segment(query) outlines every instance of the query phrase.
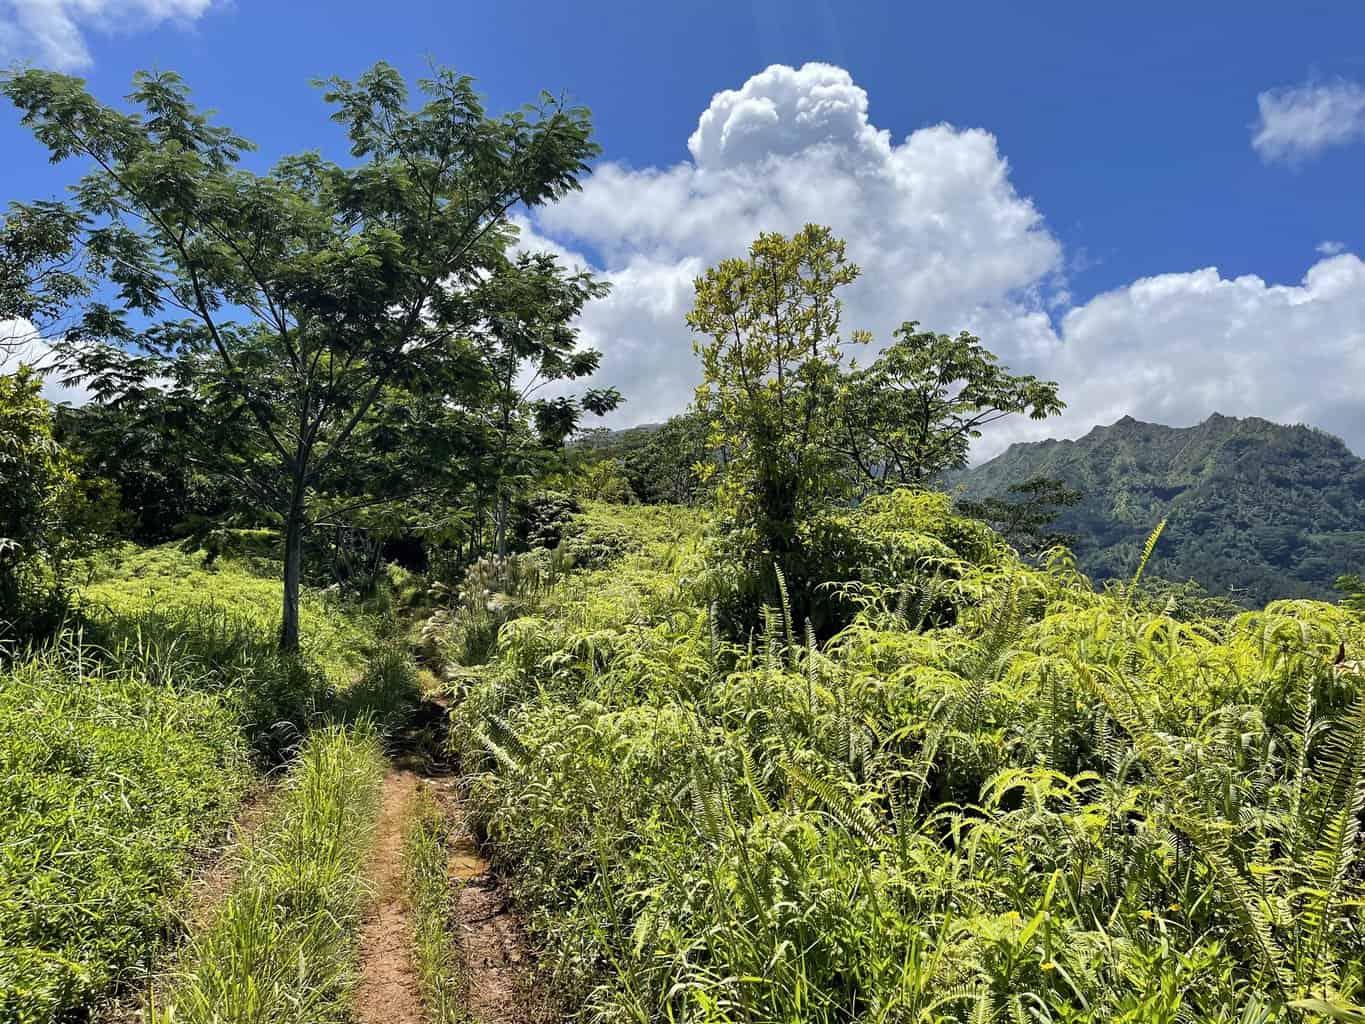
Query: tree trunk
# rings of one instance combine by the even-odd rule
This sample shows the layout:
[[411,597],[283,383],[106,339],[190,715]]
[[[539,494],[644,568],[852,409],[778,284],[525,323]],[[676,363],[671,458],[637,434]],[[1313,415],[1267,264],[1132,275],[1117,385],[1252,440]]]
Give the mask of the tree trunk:
[[495,538],[497,558],[501,560],[506,559],[506,531],[508,512],[508,500],[506,495],[501,492],[500,484],[497,499],[495,517]]
[[297,653],[300,647],[299,612],[304,509],[301,502],[295,502],[286,519],[284,562],[284,579],[282,621],[280,637],[280,649],[287,653]]

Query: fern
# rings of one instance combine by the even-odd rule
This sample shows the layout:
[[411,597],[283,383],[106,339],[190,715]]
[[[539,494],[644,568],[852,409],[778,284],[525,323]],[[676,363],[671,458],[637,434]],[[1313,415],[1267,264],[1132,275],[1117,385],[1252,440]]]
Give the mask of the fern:
[[838,787],[829,781],[815,776],[792,763],[785,763],[781,766],[794,784],[817,798],[830,816],[847,832],[871,847],[886,851],[890,849],[887,836],[881,822],[868,810],[854,801]]
[[1124,611],[1129,607],[1133,596],[1137,591],[1149,561],[1154,553],[1157,544],[1167,524],[1167,519],[1163,518],[1151,532],[1145,542],[1139,562],[1125,594]]
[[1356,698],[1344,723],[1325,740],[1319,771],[1326,779],[1323,810],[1315,831],[1321,838],[1310,862],[1315,887],[1308,895],[1303,916],[1315,933],[1309,947],[1314,971],[1330,943],[1333,909],[1344,897],[1349,875],[1359,853],[1360,825],[1365,809],[1365,693]]

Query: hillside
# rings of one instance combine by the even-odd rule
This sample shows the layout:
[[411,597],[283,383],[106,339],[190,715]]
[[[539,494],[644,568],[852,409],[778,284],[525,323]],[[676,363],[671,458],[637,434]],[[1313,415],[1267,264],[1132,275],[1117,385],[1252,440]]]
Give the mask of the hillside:
[[1327,597],[1337,574],[1358,571],[1365,560],[1365,461],[1351,453],[1338,438],[1305,426],[1283,426],[1256,418],[1239,419],[1215,414],[1196,427],[1174,428],[1126,417],[1109,426],[1098,426],[1079,440],[1014,444],[998,457],[955,476],[950,484],[973,499],[1003,495],[1009,486],[1039,476],[1060,478],[1083,493],[1082,503],[1060,515],[1057,528],[1078,536],[1077,553],[1086,571],[1099,579],[1130,574],[1147,532],[1165,515],[1170,521],[1149,571],[1171,579],[1194,578],[1210,590],[1256,605],[1279,597]]

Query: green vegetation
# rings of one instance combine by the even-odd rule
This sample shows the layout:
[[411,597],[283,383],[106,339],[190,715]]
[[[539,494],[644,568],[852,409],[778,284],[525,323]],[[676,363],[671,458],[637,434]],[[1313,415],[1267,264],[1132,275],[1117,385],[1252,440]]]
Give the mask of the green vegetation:
[[995,459],[948,479],[947,485],[972,501],[1006,498],[1010,487],[1041,477],[1056,479],[1081,493],[1081,500],[1058,515],[1055,528],[1075,536],[1077,554],[1085,571],[1099,579],[1122,578],[1131,570],[1146,534],[1159,519],[1168,518],[1169,526],[1152,567],[1153,573],[1172,580],[1195,579],[1212,593],[1254,607],[1282,597],[1331,598],[1334,579],[1365,564],[1365,461],[1351,454],[1338,439],[1304,426],[1287,427],[1252,418],[1238,419],[1216,415],[1197,427],[1173,428],[1126,419],[1107,427],[1097,427],[1080,440],[1016,444]]
[[[279,628],[279,582],[271,577],[276,566],[267,561],[256,565],[245,559],[229,557],[207,561],[204,555],[172,545],[141,549],[129,545],[100,556],[89,584],[81,590],[82,608],[117,636],[127,636],[158,623],[164,633],[182,636],[198,622],[210,630],[222,628],[226,647],[253,648],[253,656],[271,657],[264,644]],[[305,638],[302,651],[305,663],[319,667],[328,685],[345,688],[363,672],[382,623],[356,608],[317,592],[305,592],[301,604],[300,617]],[[221,667],[224,658],[210,653],[206,660]]]
[[238,1024],[312,1024],[347,1021],[348,997],[355,979],[356,935],[363,904],[362,870],[377,809],[384,764],[375,732],[362,728],[319,730],[311,735],[284,785],[284,794],[272,817],[243,852],[242,875],[217,912],[212,925],[189,944],[169,985],[153,987],[150,1020],[187,1023],[232,1021]]
[[4,480],[4,500],[0,507],[0,653],[4,647],[33,633],[52,628],[59,615],[68,562],[95,549],[116,526],[117,513],[100,481],[85,481],[77,474],[78,462],[53,440],[53,419],[50,407],[40,396],[41,377],[22,365],[17,374],[0,375],[0,480]]
[[[455,713],[454,743],[477,774],[473,790],[491,848],[551,951],[556,986],[586,1019],[789,1021],[867,1020],[1258,1021],[1309,1019],[1306,998],[1359,1002],[1364,985],[1359,820],[1365,790],[1365,705],[1359,679],[1332,667],[1333,651],[1365,645],[1365,622],[1329,605],[1289,601],[1227,621],[1186,623],[1143,609],[1136,592],[1095,593],[1067,559],[1030,569],[981,526],[951,514],[946,496],[900,491],[835,516],[828,527],[882,552],[842,587],[859,609],[845,628],[821,645],[774,608],[751,644],[726,643],[707,610],[731,570],[710,557],[715,541],[669,510],[629,510],[616,523],[629,549],[610,565],[569,575],[528,614],[502,627],[497,657],[476,674]],[[613,513],[596,507],[584,526],[600,532]]]
[[413,910],[413,947],[421,982],[422,996],[432,1024],[463,1024],[468,1018],[463,1002],[466,981],[460,970],[459,939],[451,927],[452,883],[448,873],[449,843],[452,824],[430,792],[424,789],[415,797],[415,808],[404,835],[403,862],[404,881]]
[[[583,417],[615,409],[622,396],[592,381],[600,354],[578,348],[577,317],[603,284],[517,242],[521,213],[573,191],[596,153],[588,112],[554,100],[491,118],[468,78],[439,67],[416,90],[384,63],[323,87],[352,158],[337,164],[325,140],[266,169],[240,166],[251,145],[196,109],[176,74],[138,74],[127,111],[98,102],[78,79],[32,68],[0,73],[0,88],[56,162],[79,160],[87,171],[67,201],[11,205],[0,228],[0,319],[23,315],[48,334],[61,374],[92,392],[90,409],[53,414],[31,369],[0,378],[0,1013],[23,1022],[87,1020],[138,996],[159,1024],[341,1024],[351,1018],[367,852],[385,765],[383,751],[441,736],[468,776],[474,828],[516,895],[565,1011],[585,1021],[877,1024],[1251,1024],[1365,1021],[1365,624],[1359,568],[1365,552],[1365,465],[1324,434],[1220,417],[1185,432],[1123,421],[1075,443],[1020,446],[966,476],[962,502],[926,487],[963,467],[982,426],[1010,415],[1044,419],[1063,408],[1056,384],[1009,372],[975,335],[928,332],[908,318],[865,366],[850,357],[870,336],[842,328],[839,292],[860,273],[827,227],[768,234],[698,276],[690,313],[702,380],[693,407],[656,430],[571,443]],[[448,920],[447,821],[427,795],[406,827],[404,860],[422,992],[437,1021],[462,1021],[466,982]],[[183,935],[187,879],[229,824],[255,772],[289,766],[273,815],[227,862],[241,872],[198,935]],[[1241,612],[1226,599],[1234,584],[1267,605]],[[1308,601],[1340,576],[1341,605]]]
[[247,754],[232,707],[222,694],[203,688],[203,670],[182,652],[148,644],[118,648],[109,656],[82,646],[76,635],[39,656],[12,666],[0,674],[0,1018],[21,1022],[48,1021],[144,974],[160,950],[177,892],[189,869],[191,853],[223,832],[249,779]]
[[412,677],[406,662],[395,669],[382,651],[365,667],[376,645],[374,620],[306,593],[302,619],[310,630],[306,661],[281,654],[276,643],[279,587],[238,560],[219,559],[206,568],[200,555],[164,547],[146,550],[124,549],[104,555],[78,602],[85,624],[27,658],[16,659],[0,675],[0,777],[4,790],[0,829],[0,1006],[7,1020],[44,1021],[87,1007],[142,981],[178,935],[183,888],[198,854],[222,836],[254,771],[288,756],[315,717],[386,709]]
[[514,254],[511,211],[541,205],[574,190],[596,149],[587,112],[542,95],[537,106],[490,118],[469,77],[441,68],[418,83],[423,105],[411,110],[408,84],[393,67],[380,62],[356,80],[328,79],[323,96],[350,143],[351,164],[323,160],[320,146],[281,159],[264,174],[240,166],[253,145],[193,106],[185,82],[174,72],[136,74],[128,113],[98,101],[79,79],[34,67],[7,72],[0,87],[54,162],[78,158],[88,167],[68,203],[16,204],[0,234],[0,251],[22,283],[6,307],[57,309],[89,293],[88,278],[111,284],[118,306],[89,302],[59,346],[69,370],[99,397],[175,434],[177,454],[215,475],[220,487],[275,530],[280,540],[283,589],[280,643],[291,652],[299,645],[298,606],[306,535],[321,526],[344,526],[357,512],[464,494],[473,475],[491,477],[495,508],[504,509],[506,474],[519,471],[507,445],[514,425],[562,442],[583,410],[604,412],[620,398],[608,389],[535,402],[513,382],[524,363],[548,380],[582,377],[596,368],[595,353],[575,352],[572,320],[587,299],[603,291],[586,273],[569,274],[549,254]]

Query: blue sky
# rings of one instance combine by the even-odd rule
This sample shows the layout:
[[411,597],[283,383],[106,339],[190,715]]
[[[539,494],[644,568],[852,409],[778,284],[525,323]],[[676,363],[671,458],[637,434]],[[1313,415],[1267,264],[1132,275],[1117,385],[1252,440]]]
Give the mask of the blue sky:
[[[684,325],[689,280],[703,265],[742,248],[746,231],[793,228],[809,218],[833,224],[867,273],[849,300],[848,322],[884,336],[901,320],[915,317],[942,331],[970,327],[1013,365],[1059,379],[1072,410],[1040,432],[1075,435],[1125,413],[1182,424],[1219,412],[1321,424],[1365,451],[1365,266],[1357,257],[1365,241],[1365,6],[1357,4],[967,4],[756,2],[650,5],[635,3],[327,3],[185,0],[0,0],[0,48],[6,56],[82,73],[101,97],[120,96],[137,67],[177,69],[224,121],[262,145],[262,159],[321,144],[343,152],[309,79],[336,73],[352,77],[380,57],[416,76],[429,58],[474,75],[494,111],[522,104],[544,87],[593,108],[603,164],[580,198],[530,220],[526,238],[603,270],[617,290],[584,318],[584,338],[606,351],[602,382],[621,384],[629,400],[619,422],[658,420],[684,404],[696,376]],[[12,116],[0,112],[0,199],[28,199],[56,193],[70,174],[52,169]],[[1041,431],[1020,425],[987,441],[982,452]]]

